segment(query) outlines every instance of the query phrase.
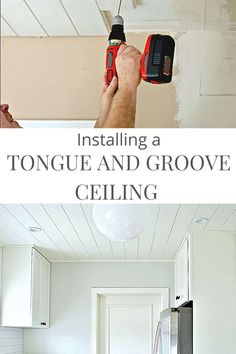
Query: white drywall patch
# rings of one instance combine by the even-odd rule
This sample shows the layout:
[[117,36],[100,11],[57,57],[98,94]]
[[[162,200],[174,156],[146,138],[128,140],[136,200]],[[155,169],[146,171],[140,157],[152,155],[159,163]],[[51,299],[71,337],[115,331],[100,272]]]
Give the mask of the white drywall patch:
[[234,35],[229,33],[200,31],[189,31],[180,37],[177,44],[177,60],[178,66],[177,85],[177,97],[178,109],[177,118],[180,127],[236,127],[235,110],[236,112],[236,102],[235,89],[236,61],[235,50],[236,40]]
[[212,95],[216,96],[227,95],[236,95],[236,36],[234,32],[212,32],[208,34],[208,40],[203,40],[203,52],[204,58],[203,58],[200,82],[200,95]]

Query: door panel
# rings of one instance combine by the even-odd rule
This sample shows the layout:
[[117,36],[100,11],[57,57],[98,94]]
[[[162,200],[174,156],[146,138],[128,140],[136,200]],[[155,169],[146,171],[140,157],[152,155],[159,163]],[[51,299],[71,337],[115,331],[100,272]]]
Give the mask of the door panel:
[[153,341],[157,324],[159,319],[159,315],[161,310],[161,299],[160,295],[108,295],[100,297],[99,311],[100,317],[100,354],[151,354],[153,349]]

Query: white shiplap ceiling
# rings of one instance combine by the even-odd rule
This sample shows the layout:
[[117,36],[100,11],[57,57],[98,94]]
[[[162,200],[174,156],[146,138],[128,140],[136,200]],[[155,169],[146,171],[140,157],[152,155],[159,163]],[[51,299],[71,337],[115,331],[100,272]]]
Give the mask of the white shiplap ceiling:
[[[107,35],[109,29],[111,24],[111,19],[117,12],[119,0],[6,0],[2,0],[2,36],[56,36],[90,36]],[[236,29],[236,4],[235,0],[229,0],[225,1],[221,0],[166,0],[162,1],[152,0],[123,0],[121,10],[121,14],[125,20],[125,27],[127,31],[156,31],[161,30],[178,31],[208,29],[219,30]]]
[[[143,233],[135,240],[124,243],[109,241],[96,229],[92,219],[92,205],[41,205],[37,204],[29,205],[0,205],[0,246],[21,245],[35,245],[52,261],[109,260],[172,260],[177,250],[187,233],[195,231],[211,230],[236,231],[236,205],[163,205],[147,206],[150,210],[150,220]],[[210,220],[207,224],[195,224],[195,220],[204,216]],[[38,233],[31,233],[28,228],[34,226],[43,229]]]

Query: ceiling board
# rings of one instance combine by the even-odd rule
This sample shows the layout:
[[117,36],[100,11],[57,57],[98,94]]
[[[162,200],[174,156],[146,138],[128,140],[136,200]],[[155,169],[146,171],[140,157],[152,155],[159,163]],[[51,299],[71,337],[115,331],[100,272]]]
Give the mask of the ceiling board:
[[[219,207],[219,205],[215,204],[203,204],[205,205],[200,205],[200,207],[198,209],[194,218],[196,220],[203,218],[207,218],[210,222],[211,219],[217,211],[217,210]],[[201,231],[206,229],[207,224],[197,223],[192,223],[191,226],[191,231]]]
[[139,246],[138,259],[148,259],[150,255],[150,251],[153,241],[156,225],[158,218],[160,207],[159,205],[156,206],[147,206],[145,207],[149,209],[149,212],[150,218],[148,224],[144,230],[144,231],[139,237]]
[[93,222],[92,215],[92,205],[86,204],[82,206],[81,206],[87,220],[90,229],[92,233],[98,247],[102,259],[113,259],[113,256],[112,252],[111,243],[108,239],[103,236],[95,226]]
[[233,231],[236,230],[236,211],[234,211],[234,213],[230,216],[229,217],[226,221],[221,228],[221,230],[229,231]]
[[71,21],[64,8],[62,4],[59,0],[39,0],[41,1],[35,0],[27,0],[28,4],[36,16],[40,21],[40,22],[46,30],[49,36],[77,36],[78,32]]
[[47,34],[29,8],[23,0],[1,0],[1,14],[12,27],[16,32],[20,36],[47,36]]
[[86,249],[89,250],[89,256],[94,259],[101,259],[100,252],[99,254],[99,249],[96,243],[93,235],[90,229],[82,209],[80,205],[75,205],[65,204],[63,207],[68,216],[71,221],[72,224],[79,236]]
[[64,259],[66,259],[74,256],[74,253],[68,243],[58,229],[44,208],[44,207],[39,204],[35,204],[29,205],[24,205],[24,206],[31,215],[32,217],[32,225],[30,226],[37,226],[41,227],[44,232],[48,235],[50,235],[52,242],[55,246],[55,248],[58,252],[60,255],[60,257],[64,257]]
[[72,250],[73,252],[75,257],[81,259],[89,259],[89,256],[87,250],[83,244],[81,240],[78,232],[74,229],[72,225],[73,225],[65,212],[62,205],[57,204],[59,205],[45,205],[43,206],[46,212],[50,217],[52,221],[61,235],[65,239]]
[[155,227],[154,234],[153,242],[150,248],[150,255],[149,255],[151,259],[161,259],[163,251],[164,248],[167,243],[170,236],[171,231],[174,225],[174,223],[179,211],[180,205],[162,205],[161,204],[159,213],[157,216],[158,219]]
[[[206,226],[205,230],[216,230],[216,229],[220,230],[222,226],[223,225],[229,220],[236,209],[235,205],[232,204],[228,205],[224,204],[226,205],[220,205],[216,212],[214,214],[209,222]],[[232,218],[231,221],[232,223]]]
[[194,220],[197,212],[199,208],[199,205],[184,204],[186,205],[181,205],[178,210],[178,213],[176,218],[174,221],[173,227],[170,234],[167,242],[163,250],[163,252],[161,258],[164,259],[172,259],[175,255],[176,251],[179,247],[182,242],[183,238],[187,233],[190,229],[190,227]]
[[78,31],[81,36],[106,35],[108,34],[107,28],[104,21],[103,16],[99,9],[95,0],[62,0],[63,3],[68,13],[76,27]]
[[[117,259],[125,260],[127,255],[126,250],[126,249],[123,242],[116,242],[110,241],[111,252],[112,252],[114,259],[119,260]],[[126,247],[128,250],[130,246],[132,249],[135,248],[133,243],[131,241],[130,245]],[[131,246],[131,242],[133,244]]]
[[133,240],[125,243],[125,253],[126,259],[133,260],[137,260],[138,258],[138,253],[139,243],[140,239],[138,238],[137,238]]
[[[94,225],[92,218],[92,205],[73,205],[69,204],[61,205],[42,205],[34,204],[18,205],[10,204],[8,205],[0,205],[0,245],[4,246],[11,245],[34,245],[52,261],[68,261],[135,260],[141,261],[154,260],[169,260],[173,259],[178,248],[187,234],[195,231],[213,230],[236,231],[236,205],[165,205],[146,206],[150,211],[150,219],[146,227],[137,239],[125,243],[110,241],[101,234]],[[195,220],[202,217],[210,219],[208,224],[196,224]],[[32,233],[27,228],[31,226],[36,226],[42,229],[40,233]]]
[[[85,36],[96,36],[108,34],[107,23],[109,28],[113,16],[117,15],[119,0],[41,0],[2,0],[2,13],[10,26],[21,36],[74,36],[78,35]],[[229,0],[225,1],[221,0],[170,0],[166,1],[148,0],[123,0],[120,13],[124,18],[126,31],[135,32],[177,31],[200,30],[204,29],[211,30],[236,30],[236,6],[234,0]],[[11,30],[3,23],[3,35],[13,35]]]

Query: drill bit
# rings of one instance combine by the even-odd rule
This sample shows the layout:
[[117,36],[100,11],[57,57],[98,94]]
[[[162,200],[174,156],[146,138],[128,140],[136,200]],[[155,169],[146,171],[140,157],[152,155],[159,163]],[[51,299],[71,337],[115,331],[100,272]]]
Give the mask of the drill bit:
[[121,6],[122,4],[122,0],[120,0],[119,3],[118,12],[118,16],[120,13]]

